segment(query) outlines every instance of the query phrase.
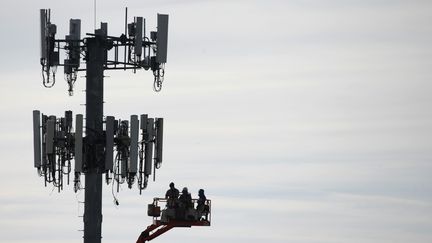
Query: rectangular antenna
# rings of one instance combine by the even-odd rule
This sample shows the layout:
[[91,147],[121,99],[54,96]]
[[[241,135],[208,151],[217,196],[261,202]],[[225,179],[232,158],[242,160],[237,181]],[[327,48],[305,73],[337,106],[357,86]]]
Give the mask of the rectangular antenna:
[[49,156],[49,154],[54,154],[54,142],[56,121],[56,117],[54,116],[50,116],[47,122],[47,126],[46,141],[46,152]]
[[[73,65],[71,59],[64,59],[64,74],[71,74],[72,72],[72,67]],[[66,40],[68,40],[68,36],[66,36]]]
[[83,132],[83,116],[82,114],[78,114],[76,115],[75,134],[75,172],[82,172],[83,156],[83,152],[82,154],[83,148],[83,136],[82,138]]
[[106,137],[105,156],[105,171],[114,171],[113,168],[113,156],[114,136],[114,117],[112,116],[107,116],[106,119],[106,131],[105,135]]
[[157,48],[156,61],[159,63],[166,63],[167,59],[167,53],[168,33],[168,15],[162,14],[158,14],[157,17],[157,26],[158,24],[157,31],[157,37],[156,44]]
[[78,68],[80,64],[80,44],[79,42],[81,38],[81,20],[79,19],[70,19],[69,34],[70,35],[65,38],[71,40],[72,40],[69,44],[70,48],[71,48],[69,56],[72,63],[71,64]]
[[101,22],[101,30],[104,34],[106,37],[108,34],[108,26],[106,25],[109,25],[105,22]]
[[160,163],[162,162],[162,158],[163,140],[163,118],[158,118],[156,121],[156,143],[155,147],[156,155],[155,161],[156,163]]
[[34,110],[33,113],[33,125],[34,145],[34,167],[36,168],[40,168],[41,166],[41,140],[40,117],[40,111],[38,110]]
[[152,170],[153,149],[153,134],[154,120],[153,118],[149,118],[148,120],[147,118],[147,125],[145,135],[145,157],[144,174],[146,175],[150,175]]
[[138,157],[138,143],[139,127],[139,123],[138,116],[137,115],[133,115],[131,116],[130,133],[130,140],[131,138],[130,147],[130,163],[128,168],[128,172],[136,173],[137,171]]
[[139,57],[141,57],[142,53],[142,49],[143,31],[143,17],[135,17],[135,35],[134,42],[135,40],[134,47],[135,55]]
[[72,113],[73,115],[72,111],[68,110],[69,111],[65,111],[65,127],[66,127],[69,132],[72,127]]
[[[128,30],[127,15],[127,8],[126,6],[125,11],[125,36],[128,36]],[[127,49],[125,46],[124,51],[124,70],[126,70],[126,66],[127,54]]]
[[145,40],[146,36],[146,20],[147,19],[143,18],[143,40]]
[[41,57],[42,59],[46,59],[47,55],[47,41],[46,36],[47,36],[46,32],[47,24],[47,10],[45,9],[40,9],[40,28],[41,46]]
[[108,34],[108,30],[107,23],[105,22],[101,22],[101,26],[100,29],[96,29],[95,32],[96,35],[103,36],[107,36]]
[[47,35],[46,31],[47,27],[47,10],[45,9],[40,9],[40,28],[41,46],[41,59],[46,59],[47,57],[47,38],[46,40]]
[[127,163],[127,161],[128,163],[127,158],[121,158],[120,163],[120,173],[122,178],[126,177],[126,174],[127,170],[126,172]]
[[141,114],[140,117],[140,129],[143,130],[144,134],[147,128],[147,121],[148,115],[146,114]]
[[69,36],[74,40],[80,40],[81,38],[81,20],[79,19],[70,19],[69,32]]
[[42,121],[42,127],[41,125],[42,131],[42,166],[46,166],[48,164],[46,150],[46,130],[48,118],[46,115],[42,114],[41,113]]
[[[127,154],[123,154],[120,159],[120,171],[121,175],[123,178],[126,177],[128,163],[128,159]],[[119,134],[122,136],[124,136],[129,138],[131,137],[128,137],[129,123],[127,120],[123,120],[119,126]],[[130,151],[130,145],[131,144],[127,145],[127,151]]]

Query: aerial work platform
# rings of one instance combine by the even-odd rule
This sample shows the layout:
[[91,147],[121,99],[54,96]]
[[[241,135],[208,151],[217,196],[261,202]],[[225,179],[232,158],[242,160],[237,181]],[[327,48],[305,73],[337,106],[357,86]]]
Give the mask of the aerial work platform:
[[[182,227],[203,226],[211,226],[211,200],[206,200],[204,210],[198,210],[194,208],[183,209],[179,207],[175,208],[167,208],[167,198],[154,198],[153,204],[148,204],[148,216],[153,217],[153,224],[149,225],[146,230],[143,231],[136,242],[137,243],[144,243],[153,239],[176,227]],[[160,208],[160,203],[164,203],[165,207],[161,212]],[[197,205],[197,199],[192,199],[193,205]]]

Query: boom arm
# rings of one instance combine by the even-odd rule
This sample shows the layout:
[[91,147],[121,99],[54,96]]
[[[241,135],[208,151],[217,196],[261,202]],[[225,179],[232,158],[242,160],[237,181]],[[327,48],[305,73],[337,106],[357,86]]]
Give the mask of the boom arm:
[[[167,199],[161,198],[154,198],[153,204],[149,204],[149,208],[148,215],[153,217],[153,224],[149,225],[141,234],[135,243],[144,243],[154,239],[159,236],[176,227],[182,227],[203,226],[210,226],[211,220],[211,200],[206,200],[205,206],[208,206],[208,212],[205,213],[205,217],[201,219],[201,215],[192,220],[171,218],[166,218],[162,221],[159,214],[154,212],[154,208],[161,208],[158,206],[158,202],[162,202],[166,203]],[[162,217],[163,219],[166,212],[165,208],[162,212]],[[197,200],[194,199],[193,201],[194,205]]]

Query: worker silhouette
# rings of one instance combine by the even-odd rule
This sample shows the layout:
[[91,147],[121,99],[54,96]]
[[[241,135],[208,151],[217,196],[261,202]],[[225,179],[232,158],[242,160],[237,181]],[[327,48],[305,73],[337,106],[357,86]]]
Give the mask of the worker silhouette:
[[184,187],[182,191],[182,193],[179,198],[180,204],[183,209],[193,208],[192,198],[190,193],[188,191],[187,187]]
[[169,185],[170,189],[167,191],[165,196],[167,199],[167,207],[170,208],[175,208],[178,206],[179,190],[175,188],[175,186],[173,182],[172,181]]
[[206,205],[206,200],[207,200],[203,189],[200,189],[198,192],[198,197],[199,197],[197,201],[197,208],[196,208],[198,215],[198,219],[200,219],[203,215],[204,217],[204,219],[207,220],[208,210],[209,212],[208,205]]
[[191,213],[191,210],[195,210],[193,208],[193,204],[191,195],[188,191],[187,187],[184,187],[181,194],[179,198],[179,206],[176,210],[176,216],[177,218],[182,220],[189,219],[188,215],[192,214]]

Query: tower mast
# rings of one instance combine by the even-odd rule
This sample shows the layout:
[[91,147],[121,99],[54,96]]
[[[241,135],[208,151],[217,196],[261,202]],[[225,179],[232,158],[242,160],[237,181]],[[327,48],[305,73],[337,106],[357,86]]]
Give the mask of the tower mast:
[[[147,187],[148,179],[152,173],[151,168],[159,169],[162,161],[162,150],[163,118],[149,118],[147,114],[142,114],[140,121],[137,115],[132,115],[130,121],[122,119],[115,120],[114,116],[107,116],[104,121],[103,104],[104,70],[125,70],[150,69],[154,75],[153,89],[160,91],[163,82],[167,48],[168,15],[158,14],[158,32],[150,32],[150,38],[145,36],[145,20],[141,17],[135,17],[132,23],[126,24],[124,33],[117,37],[107,36],[107,23],[102,23],[100,29],[95,30],[95,34],[86,33],[89,37],[81,39],[81,21],[77,19],[70,19],[70,33],[63,39],[56,39],[57,26],[51,23],[50,10],[41,8],[41,61],[44,86],[50,88],[55,84],[55,72],[58,66],[63,66],[69,94],[73,96],[73,87],[79,71],[86,71],[86,98],[85,127],[81,126],[84,117],[80,114],[76,115],[75,132],[73,130],[72,111],[65,111],[65,117],[50,116],[42,114],[37,110],[33,111],[34,145],[34,166],[44,178],[45,184],[52,183],[60,192],[63,188],[64,175],[67,175],[69,185],[69,175],[74,167],[74,191],[81,189],[80,178],[83,173],[85,177],[84,243],[101,243],[102,233],[102,177],[105,173],[107,183],[117,183],[117,189],[119,184],[127,182],[129,189],[136,181],[140,192]],[[65,50],[67,58],[62,64],[59,59],[61,50]],[[123,60],[119,60],[119,51],[122,47],[127,54]],[[86,68],[80,68],[80,57],[85,56]],[[108,60],[108,53],[114,50],[114,60]],[[116,156],[112,156],[115,146]],[[76,166],[71,166],[74,158]],[[85,137],[81,136],[84,127]]]
[[85,198],[84,221],[84,243],[101,243],[102,212],[102,174],[104,171],[105,161],[103,160],[104,146],[99,139],[99,134],[103,134],[103,88],[104,58],[107,51],[104,47],[104,41],[103,37],[98,36],[86,39],[87,50],[86,87],[86,134],[87,142],[94,146],[89,146],[85,159],[87,167],[87,171],[85,174]]

